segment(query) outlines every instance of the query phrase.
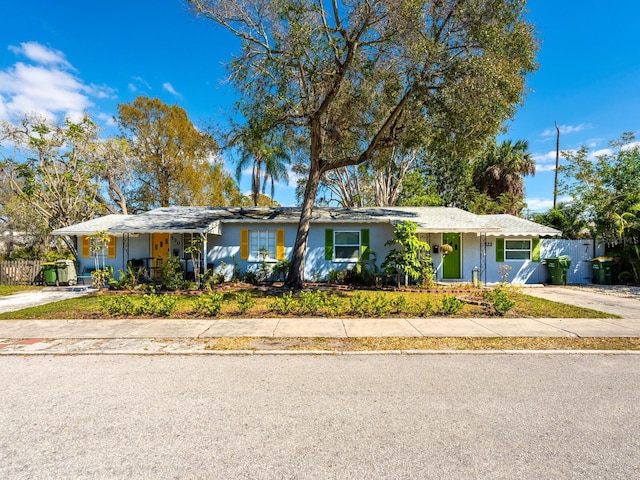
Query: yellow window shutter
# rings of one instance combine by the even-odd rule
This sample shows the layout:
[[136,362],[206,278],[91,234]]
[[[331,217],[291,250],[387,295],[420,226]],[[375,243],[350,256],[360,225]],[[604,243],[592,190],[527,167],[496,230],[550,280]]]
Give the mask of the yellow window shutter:
[[114,236],[109,236],[108,247],[108,258],[115,258],[116,256],[116,237]]
[[284,229],[277,229],[276,232],[276,259],[279,260],[283,260],[284,258]]
[[82,236],[81,239],[81,257],[84,258],[90,258],[91,254],[90,243],[90,237],[88,236]]
[[240,229],[240,260],[247,260],[249,255],[249,233],[248,229]]

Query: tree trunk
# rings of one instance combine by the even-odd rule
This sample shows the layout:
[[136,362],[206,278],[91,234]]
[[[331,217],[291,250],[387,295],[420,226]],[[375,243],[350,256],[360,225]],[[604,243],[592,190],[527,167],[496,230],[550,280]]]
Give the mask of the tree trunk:
[[288,277],[285,285],[293,289],[298,290],[303,287],[304,273],[304,263],[313,208],[321,176],[321,172],[317,162],[312,161],[303,201],[302,210],[293,251]]

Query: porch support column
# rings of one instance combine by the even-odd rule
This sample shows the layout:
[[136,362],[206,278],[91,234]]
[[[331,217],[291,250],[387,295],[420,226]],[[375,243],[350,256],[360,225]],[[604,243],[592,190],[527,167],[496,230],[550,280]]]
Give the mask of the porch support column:
[[480,232],[480,253],[481,257],[480,262],[480,270],[479,277],[484,279],[483,283],[486,287],[487,281],[486,264],[486,260],[487,254],[486,256],[487,243],[486,232]]
[[207,263],[208,248],[207,239],[207,233],[202,233],[200,234],[203,240],[202,245],[202,253],[200,261],[201,263],[201,269],[200,271],[204,274],[205,271],[206,273]]
[[127,270],[127,266],[129,259],[130,241],[130,237],[129,233],[124,233],[123,236],[123,271],[126,272]]

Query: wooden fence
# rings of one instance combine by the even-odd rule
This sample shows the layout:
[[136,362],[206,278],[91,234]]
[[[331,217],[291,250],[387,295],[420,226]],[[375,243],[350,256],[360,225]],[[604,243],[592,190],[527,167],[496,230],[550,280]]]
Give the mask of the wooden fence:
[[41,270],[41,266],[39,261],[29,260],[19,260],[17,261],[0,261],[0,285],[28,285],[36,282]]

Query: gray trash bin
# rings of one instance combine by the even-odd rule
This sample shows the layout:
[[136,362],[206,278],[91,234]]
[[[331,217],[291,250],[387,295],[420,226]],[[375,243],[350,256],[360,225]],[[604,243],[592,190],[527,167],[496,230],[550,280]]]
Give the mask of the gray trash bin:
[[72,286],[77,284],[77,274],[75,266],[74,261],[70,260],[56,260],[57,279],[59,284]]

